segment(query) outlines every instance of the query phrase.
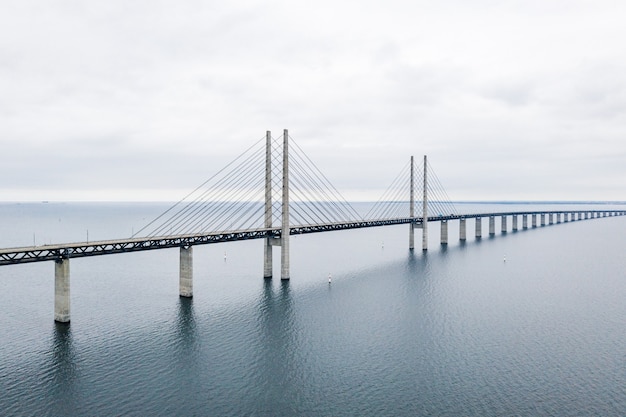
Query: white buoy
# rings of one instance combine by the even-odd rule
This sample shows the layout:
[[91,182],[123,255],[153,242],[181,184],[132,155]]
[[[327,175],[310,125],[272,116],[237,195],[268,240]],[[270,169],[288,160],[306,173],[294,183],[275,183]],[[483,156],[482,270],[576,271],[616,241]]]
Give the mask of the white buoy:
[[384,250],[384,240],[381,245],[381,246]]
[[329,285],[331,283],[332,279],[332,277],[330,273],[329,272],[328,279]]
[[506,262],[506,256],[504,256],[503,262]]
[[225,250],[224,255],[224,259],[226,262],[227,259],[227,255]]

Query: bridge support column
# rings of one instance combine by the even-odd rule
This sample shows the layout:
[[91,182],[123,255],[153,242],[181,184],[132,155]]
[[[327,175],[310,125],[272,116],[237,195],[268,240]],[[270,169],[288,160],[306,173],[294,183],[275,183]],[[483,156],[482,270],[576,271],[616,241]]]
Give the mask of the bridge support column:
[[512,215],[512,231],[518,231],[518,215]]
[[557,213],[556,216],[556,223],[559,224],[561,223],[561,213]]
[[54,321],[62,323],[70,323],[70,274],[69,259],[59,259],[55,261],[55,292],[54,315]]
[[440,234],[441,245],[447,245],[448,243],[448,223],[446,220],[442,220],[441,223],[441,236]]
[[423,168],[424,169],[423,176],[423,207],[422,214],[423,212],[422,231],[422,250],[425,251],[428,249],[428,196],[427,189],[428,191],[427,170],[427,157],[428,156],[424,155],[424,159]]
[[414,231],[415,227],[414,220],[415,214],[414,212],[415,208],[414,185],[414,159],[411,155],[410,162],[410,204],[409,211],[410,211],[409,215],[412,220],[410,224],[409,231],[409,250],[414,251]]
[[541,213],[541,226],[545,226],[546,224],[545,213]]
[[477,239],[481,239],[482,235],[482,218],[480,217],[476,217],[475,220],[475,238]]
[[282,190],[282,217],[281,240],[281,280],[290,280],[290,264],[289,237],[290,233],[289,216],[289,176],[288,153],[288,130],[284,128],[283,141],[283,167]]
[[569,213],[563,213],[563,222],[569,222]]
[[549,213],[548,218],[549,216],[549,225],[550,225],[554,224],[553,219],[553,213]]
[[508,228],[507,223],[507,217],[508,216],[505,215],[501,216],[501,233],[507,233]]
[[525,214],[522,216],[522,220],[523,226],[522,226],[524,230],[528,229],[528,216],[529,215]]
[[179,293],[181,297],[191,298],[193,295],[193,249],[191,246],[185,247],[180,247],[179,279]]
[[[265,182],[265,216],[264,225],[267,229],[272,227],[272,192],[271,169],[271,131],[266,131],[266,149]],[[271,237],[265,238],[264,253],[264,278],[271,278],[273,274],[272,250]]]
[[459,231],[460,241],[465,242],[466,240],[466,220],[465,218],[461,218],[459,222]]
[[495,234],[495,217],[493,216],[489,216],[489,234],[490,236],[494,236]]
[[537,227],[537,216],[536,214],[532,214],[532,227],[535,228]]

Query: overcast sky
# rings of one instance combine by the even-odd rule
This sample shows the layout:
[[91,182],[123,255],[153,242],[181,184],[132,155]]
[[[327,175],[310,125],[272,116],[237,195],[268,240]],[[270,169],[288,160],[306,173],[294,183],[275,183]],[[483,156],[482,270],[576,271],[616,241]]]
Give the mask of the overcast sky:
[[1,0],[0,11],[0,200],[177,200],[270,131],[279,137],[284,127],[346,198],[378,198],[413,154],[420,159],[424,153],[453,200],[626,200],[626,2],[618,0],[505,0],[267,1],[107,1]]

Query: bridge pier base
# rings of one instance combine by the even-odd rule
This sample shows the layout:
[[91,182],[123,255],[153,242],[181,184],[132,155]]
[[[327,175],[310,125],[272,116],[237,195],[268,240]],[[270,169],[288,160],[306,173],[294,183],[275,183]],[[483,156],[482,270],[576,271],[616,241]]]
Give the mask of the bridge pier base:
[[55,292],[54,315],[54,321],[62,323],[70,323],[70,274],[69,259],[59,259],[55,261]]
[[549,219],[549,225],[553,225],[554,224],[553,217],[553,213],[549,213],[548,217]]
[[475,238],[477,239],[481,239],[482,235],[482,218],[480,217],[476,217],[475,220]]
[[490,236],[494,236],[495,234],[495,218],[494,216],[490,216],[489,219],[489,234]]
[[447,245],[448,243],[448,223],[446,220],[442,220],[441,223],[441,233],[440,237],[441,245]]
[[541,225],[542,227],[546,225],[545,214],[546,213],[541,213]]
[[532,227],[535,228],[537,227],[537,216],[536,214],[532,214]]
[[556,223],[559,224],[561,223],[561,213],[557,213],[556,216]]
[[190,298],[193,296],[193,249],[190,245],[189,247],[180,247],[180,257],[179,280],[179,293],[181,297],[185,297]]
[[528,229],[528,215],[526,214],[525,213],[522,217],[522,222],[523,226],[522,226],[524,230]]
[[465,218],[461,218],[459,224],[459,231],[460,241],[465,242],[466,240],[466,220]]
[[507,223],[507,217],[508,216],[505,215],[501,216],[501,233],[507,233],[508,228]]

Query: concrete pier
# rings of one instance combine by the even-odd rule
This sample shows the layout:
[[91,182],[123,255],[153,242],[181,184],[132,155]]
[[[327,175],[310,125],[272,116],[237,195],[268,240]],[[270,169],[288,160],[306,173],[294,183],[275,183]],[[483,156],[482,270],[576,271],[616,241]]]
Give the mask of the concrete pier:
[[494,236],[495,234],[495,218],[494,216],[490,216],[489,219],[489,234],[490,236]]
[[546,224],[546,222],[545,213],[541,213],[541,226],[545,226]]
[[70,323],[70,274],[69,259],[59,259],[55,261],[55,291],[54,314],[54,320],[61,323]]
[[559,224],[561,223],[561,213],[557,213],[556,216],[556,223]]
[[482,218],[480,217],[476,217],[475,220],[475,237],[476,239],[480,239],[482,236]]
[[441,236],[440,234],[441,245],[447,245],[448,243],[448,223],[445,219],[440,222],[441,224]]
[[528,216],[529,215],[525,214],[522,216],[522,220],[523,226],[522,226],[524,230],[528,229]]
[[507,217],[508,216],[505,215],[501,216],[501,233],[507,233],[508,228],[507,223]]
[[461,218],[459,222],[459,233],[460,241],[466,241],[466,220],[465,218]]
[[513,215],[512,218],[512,231],[518,231],[518,215]]
[[535,228],[537,227],[537,215],[535,214],[530,215],[532,216],[532,227]]
[[180,248],[179,278],[179,293],[181,297],[191,298],[193,295],[193,247],[184,247]]
[[553,225],[554,224],[553,217],[553,213],[549,213],[548,216],[549,221],[549,225]]

